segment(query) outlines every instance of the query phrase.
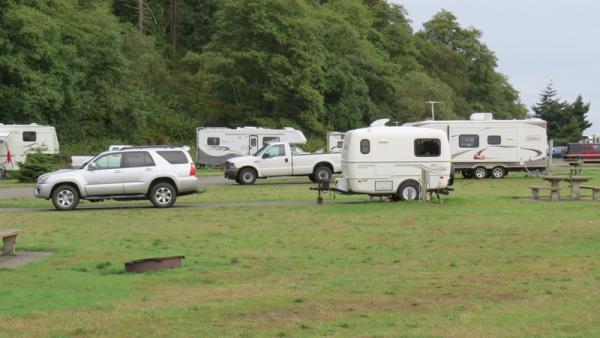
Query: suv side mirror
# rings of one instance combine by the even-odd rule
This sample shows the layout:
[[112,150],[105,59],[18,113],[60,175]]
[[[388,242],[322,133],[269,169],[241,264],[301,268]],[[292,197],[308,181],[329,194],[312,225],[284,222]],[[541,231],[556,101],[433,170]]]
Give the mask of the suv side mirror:
[[94,162],[90,163],[87,167],[87,170],[92,171],[97,169],[97,164]]

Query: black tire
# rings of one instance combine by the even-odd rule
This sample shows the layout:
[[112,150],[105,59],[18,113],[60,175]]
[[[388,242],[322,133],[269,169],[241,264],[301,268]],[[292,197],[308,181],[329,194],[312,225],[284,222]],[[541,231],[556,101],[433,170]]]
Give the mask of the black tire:
[[472,179],[474,176],[473,170],[469,169],[464,169],[460,171],[462,172],[461,173],[463,177],[463,178],[468,179]]
[[172,206],[175,204],[177,197],[177,192],[175,188],[171,183],[165,182],[158,182],[151,187],[149,196],[150,200],[155,207],[160,208],[167,208]]
[[330,182],[332,177],[332,171],[329,167],[325,166],[320,166],[315,169],[313,173],[313,177],[315,178],[316,183],[325,182]]
[[505,177],[507,172],[505,168],[498,166],[496,167],[494,167],[491,171],[491,177],[495,179],[500,179]]
[[78,190],[74,187],[70,185],[60,185],[53,190],[51,198],[54,206],[57,210],[62,211],[66,211],[75,209],[79,203],[80,197]]
[[402,201],[417,200],[419,199],[420,193],[420,186],[418,182],[414,181],[406,181],[402,183],[398,189],[397,195]]
[[482,167],[476,167],[473,171],[474,177],[477,179],[483,179],[487,177],[488,177],[489,174],[486,168]]
[[243,168],[238,174],[237,180],[239,184],[245,185],[249,185],[254,184],[257,178],[257,174],[255,170],[251,168]]
[[317,182],[314,175],[313,174],[309,174],[311,175],[308,175],[309,180],[314,183],[318,183]]

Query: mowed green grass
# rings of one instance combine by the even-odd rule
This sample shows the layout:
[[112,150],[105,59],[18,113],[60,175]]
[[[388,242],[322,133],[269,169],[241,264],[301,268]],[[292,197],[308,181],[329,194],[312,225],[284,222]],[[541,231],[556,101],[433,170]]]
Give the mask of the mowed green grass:
[[[232,185],[207,187],[205,194],[180,198],[180,204],[204,206],[199,208],[152,209],[147,202],[85,204],[84,207],[127,206],[119,209],[89,209],[72,212],[1,210],[2,227],[17,227],[24,230],[18,241],[18,249],[52,251],[52,256],[13,270],[0,269],[0,336],[163,336],[167,337],[208,336],[352,336],[459,337],[506,336],[600,337],[600,201],[559,202],[530,201],[528,185],[543,184],[539,179],[513,174],[502,180],[457,180],[454,192],[440,203],[355,203],[368,198],[338,196],[322,205],[311,204],[316,195],[303,180],[270,180],[251,187]],[[124,273],[123,263],[134,259],[174,255],[187,256],[181,269],[134,275]],[[2,207],[50,206],[48,201],[27,200],[4,201]],[[592,185],[600,185],[600,171],[590,169],[584,173],[593,177]],[[268,206],[268,201],[298,201],[298,205]],[[239,206],[238,202],[264,200],[263,206]]]

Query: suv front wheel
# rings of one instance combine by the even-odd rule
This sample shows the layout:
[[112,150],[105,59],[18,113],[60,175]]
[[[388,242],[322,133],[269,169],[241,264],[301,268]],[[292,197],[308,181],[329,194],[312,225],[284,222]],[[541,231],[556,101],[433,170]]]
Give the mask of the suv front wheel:
[[79,202],[80,197],[77,189],[70,185],[61,185],[54,189],[52,195],[52,201],[55,208],[60,211],[64,211],[71,210],[75,209]]
[[167,182],[160,182],[153,185],[150,191],[150,199],[152,203],[155,207],[162,208],[167,208],[172,206],[176,201],[177,197],[177,193],[175,187],[171,184]]

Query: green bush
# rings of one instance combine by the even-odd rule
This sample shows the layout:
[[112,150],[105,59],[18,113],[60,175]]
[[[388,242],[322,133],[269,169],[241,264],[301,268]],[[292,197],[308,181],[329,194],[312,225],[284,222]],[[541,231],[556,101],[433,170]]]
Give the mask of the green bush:
[[56,166],[56,158],[52,155],[44,154],[38,151],[27,154],[25,162],[18,162],[19,170],[14,173],[14,177],[20,182],[35,182],[40,175],[50,172],[55,170]]

